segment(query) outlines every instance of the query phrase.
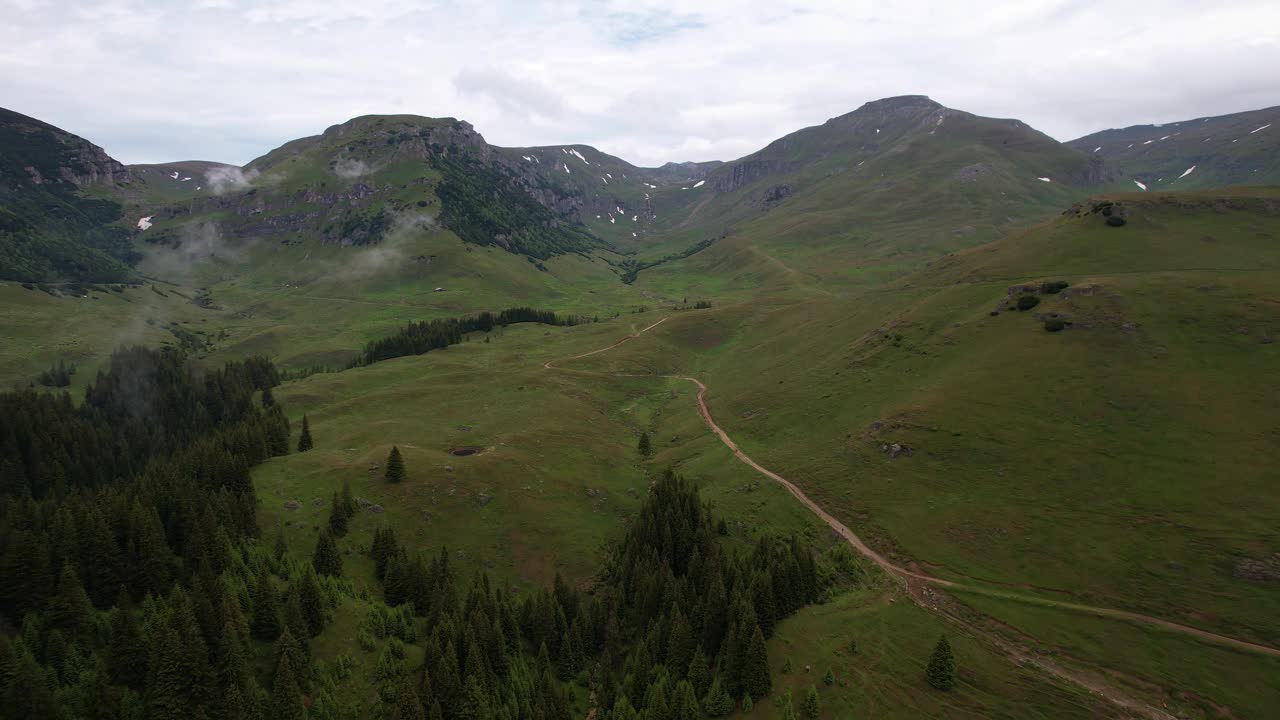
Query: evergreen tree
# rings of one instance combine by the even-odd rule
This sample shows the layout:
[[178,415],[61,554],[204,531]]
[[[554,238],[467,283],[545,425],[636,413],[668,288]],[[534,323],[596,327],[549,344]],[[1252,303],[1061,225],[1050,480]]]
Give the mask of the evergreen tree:
[[74,637],[89,629],[92,619],[92,605],[70,561],[63,564],[54,595],[48,602],[47,619],[51,628],[62,629]]
[[812,684],[806,692],[802,706],[802,715],[809,720],[817,720],[820,714],[820,701],[818,692]]
[[402,456],[397,446],[393,446],[386,461],[385,476],[386,481],[390,483],[397,484],[403,481],[406,475],[405,466]]
[[642,457],[646,457],[650,456],[652,450],[650,437],[647,431],[641,433],[638,443],[638,452]]
[[797,720],[790,691],[788,691],[781,700],[781,720]]
[[308,418],[304,413],[302,424],[301,433],[297,447],[297,452],[306,452],[313,448],[313,442],[311,433],[309,427],[309,422]]
[[764,637],[758,625],[756,625],[749,640],[745,645],[745,652],[742,662],[742,682],[744,690],[755,699],[759,699],[768,695],[771,688],[771,680]]
[[137,690],[142,690],[147,674],[147,648],[136,611],[126,590],[121,586],[112,616],[110,640],[107,649],[108,670],[113,682]]
[[302,642],[305,649],[305,640],[310,637],[310,630],[302,609],[298,583],[291,583],[286,593],[284,608],[284,626],[288,634]]
[[301,720],[306,717],[306,710],[303,701],[303,694],[298,682],[294,667],[292,662],[285,661],[280,663],[276,673],[272,687],[271,704],[271,720]]
[[828,669],[823,678],[824,684],[830,686],[834,684],[835,678],[832,670]]
[[697,697],[703,697],[707,694],[711,679],[709,664],[705,654],[699,646],[688,668],[687,677]]
[[340,538],[346,535],[348,527],[348,514],[340,499],[339,495],[336,491],[333,495],[328,522],[328,526],[333,535]]
[[670,705],[670,710],[667,716],[670,720],[701,720],[703,714],[691,684],[687,680],[677,683]]
[[355,515],[356,507],[350,485],[349,480],[344,480],[341,497],[341,504],[344,511],[349,519]]
[[926,672],[928,683],[937,690],[948,691],[954,687],[955,680],[956,664],[948,641],[944,633],[939,639],[928,663]]
[[260,640],[273,641],[280,636],[281,626],[279,614],[279,601],[277,591],[269,573],[264,569],[259,574],[254,590],[252,600],[252,618],[250,624],[250,630],[253,637]]
[[743,714],[748,714],[753,711],[754,706],[752,698],[750,694],[744,694],[741,705]]
[[299,597],[301,609],[306,625],[309,637],[315,637],[323,630],[325,615],[324,600],[313,568],[308,568],[299,581]]
[[278,529],[273,549],[273,557],[278,561],[282,560],[287,552],[287,545],[283,526]]
[[734,700],[727,690],[722,685],[718,676],[713,679],[703,699],[703,708],[706,714],[711,717],[722,717],[732,712],[734,708]]
[[329,530],[325,529],[320,532],[316,547],[313,556],[312,563],[315,570],[318,574],[336,577],[342,575],[342,560],[333,537]]

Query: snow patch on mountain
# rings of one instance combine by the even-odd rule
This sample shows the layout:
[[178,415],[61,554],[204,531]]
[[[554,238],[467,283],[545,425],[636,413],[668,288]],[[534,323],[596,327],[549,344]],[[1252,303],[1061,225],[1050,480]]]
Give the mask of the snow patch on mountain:
[[1134,183],[1140,188],[1144,191],[1148,190],[1147,189],[1147,186],[1143,183],[1137,180],[1134,180]]
[[1249,134],[1253,134],[1271,127],[1272,123],[1267,124],[1262,126],[1250,132]]
[[692,186],[693,188],[697,188],[702,186],[705,184],[705,180],[701,180]]
[[1051,178],[1047,177],[1039,177],[1036,179],[1042,182],[1048,183],[1052,182]]
[[151,221],[154,216],[148,216],[139,219],[136,225],[139,230],[146,230],[150,228],[153,224]]
[[1181,179],[1191,174],[1195,170],[1197,166],[1193,165],[1181,174],[1178,179]]

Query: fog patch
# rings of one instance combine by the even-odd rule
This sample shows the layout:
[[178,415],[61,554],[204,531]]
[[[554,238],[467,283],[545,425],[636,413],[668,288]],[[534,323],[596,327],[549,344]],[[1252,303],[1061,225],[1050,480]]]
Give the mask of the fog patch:
[[403,266],[409,256],[408,246],[415,233],[435,228],[436,222],[431,216],[419,213],[402,213],[394,216],[390,230],[377,245],[359,249],[337,274],[337,278],[343,280],[353,280],[371,277]]
[[246,262],[248,253],[257,242],[251,240],[233,244],[224,237],[219,224],[212,222],[199,222],[185,225],[180,228],[176,245],[154,255],[150,260],[150,266],[158,276],[179,279],[187,277],[198,263],[212,260],[237,264]]
[[350,159],[340,159],[335,165],[333,169],[334,173],[339,177],[346,179],[354,179],[368,174],[372,172],[372,168],[362,160]]
[[248,190],[260,174],[255,168],[245,172],[240,168],[227,166],[229,167],[217,167],[205,172],[206,184],[215,195],[221,195],[227,192]]

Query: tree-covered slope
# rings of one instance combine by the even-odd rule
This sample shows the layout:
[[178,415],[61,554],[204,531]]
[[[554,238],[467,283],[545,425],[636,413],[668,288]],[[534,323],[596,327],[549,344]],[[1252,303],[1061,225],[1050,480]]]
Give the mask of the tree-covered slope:
[[121,218],[121,207],[112,200],[87,197],[83,191],[131,182],[128,170],[87,141],[45,123],[8,110],[0,109],[0,278],[27,281],[55,281],[68,280],[102,282],[126,280],[133,276],[128,266],[136,257],[130,246],[127,231],[116,222]]

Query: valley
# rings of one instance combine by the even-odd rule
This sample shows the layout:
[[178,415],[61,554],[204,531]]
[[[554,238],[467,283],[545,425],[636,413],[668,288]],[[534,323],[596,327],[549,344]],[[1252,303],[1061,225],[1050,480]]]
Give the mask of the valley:
[[[391,717],[401,698],[380,667],[394,651],[410,676],[431,665],[432,621],[413,619],[417,640],[355,640],[376,613],[395,612],[374,548],[389,527],[411,558],[446,551],[463,588],[482,572],[502,602],[520,603],[564,582],[581,595],[560,605],[617,602],[615,553],[649,512],[668,468],[681,475],[723,524],[714,545],[747,557],[777,537],[806,542],[823,584],[818,599],[768,621],[767,661],[774,691],[731,710],[756,719],[783,716],[814,685],[826,717],[1043,717],[1257,718],[1280,701],[1280,541],[1274,480],[1280,403],[1272,389],[1280,322],[1280,175],[1269,111],[1102,132],[1063,144],[1020,122],[955,111],[920,95],[881,99],[733,161],[642,168],[585,145],[497,148],[460,120],[366,115],[287,144],[240,168],[209,161],[126,167],[88,150],[52,157],[42,174],[70,185],[37,192],[41,208],[82,204],[109,220],[89,239],[41,222],[35,204],[12,204],[1,241],[57,263],[10,263],[0,284],[0,379],[18,388],[61,361],[76,367],[67,387],[77,403],[124,344],[179,349],[205,372],[262,356],[280,370],[270,391],[295,434],[305,419],[315,447],[261,458],[250,470],[259,536],[246,535],[239,565],[265,568],[291,588],[327,536],[339,492],[348,487],[358,506],[335,545],[343,570],[327,587],[326,625],[311,639],[313,715]],[[557,641],[555,686],[574,717],[603,717],[600,698],[631,693],[631,703],[659,702],[633,685],[641,638],[666,638],[675,619],[665,611],[624,632],[613,659],[567,669]],[[573,326],[523,322],[463,334],[446,348],[361,364],[362,347],[418,321],[444,321],[507,308],[534,308],[586,320]],[[924,667],[943,633],[958,657],[954,689],[931,688]],[[662,667],[653,686],[694,684],[692,669]],[[277,650],[259,638],[245,645],[261,676]],[[537,676],[538,648],[518,646],[508,662]],[[404,456],[405,480],[384,478],[392,447]],[[225,570],[252,611],[245,568]],[[4,199],[30,190],[6,165]],[[111,182],[65,164],[110,166]]]

